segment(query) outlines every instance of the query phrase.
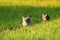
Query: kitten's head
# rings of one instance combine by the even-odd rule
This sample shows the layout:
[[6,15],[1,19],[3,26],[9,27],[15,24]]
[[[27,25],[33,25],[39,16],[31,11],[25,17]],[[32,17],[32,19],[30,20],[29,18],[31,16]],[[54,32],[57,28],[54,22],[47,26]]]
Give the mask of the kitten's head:
[[43,14],[43,17],[47,17],[49,15],[47,14]]

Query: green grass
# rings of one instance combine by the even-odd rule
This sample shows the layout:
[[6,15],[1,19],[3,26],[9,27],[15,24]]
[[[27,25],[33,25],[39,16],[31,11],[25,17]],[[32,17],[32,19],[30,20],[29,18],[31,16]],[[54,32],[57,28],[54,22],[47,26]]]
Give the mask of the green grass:
[[[0,40],[60,40],[60,7],[39,7],[25,6],[1,6],[0,9]],[[27,27],[23,27],[21,26],[22,20],[22,16],[26,16],[30,14],[31,12],[32,16],[32,25],[31,25]],[[50,16],[50,20],[47,22],[42,22],[42,18],[41,17],[43,13],[46,13]],[[14,31],[14,26],[16,28]],[[20,27],[21,27],[21,28],[20,29]]]

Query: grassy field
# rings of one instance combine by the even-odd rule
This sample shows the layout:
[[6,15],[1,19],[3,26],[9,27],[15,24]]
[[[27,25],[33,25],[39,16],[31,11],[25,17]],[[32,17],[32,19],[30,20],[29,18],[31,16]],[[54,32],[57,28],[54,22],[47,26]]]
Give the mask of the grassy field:
[[[19,6],[21,7],[17,6],[12,6],[14,7],[9,6],[3,7],[5,6],[1,7],[0,8],[0,40],[60,40],[60,7],[51,7],[53,8],[49,7],[39,7],[25,6]],[[21,26],[22,20],[22,16],[26,16],[31,13],[33,15],[32,18],[32,25],[31,25],[27,27],[23,27]],[[50,18],[50,21],[46,22],[47,23],[42,22],[41,17],[43,13],[45,13],[49,14]],[[15,28],[17,29],[14,29]]]
[[[0,0],[0,40],[60,40],[60,0]],[[32,25],[30,25],[26,27],[22,27],[22,16],[26,16],[30,14],[32,14]],[[42,22],[42,15],[43,13],[47,13],[50,17],[50,20],[46,22]]]

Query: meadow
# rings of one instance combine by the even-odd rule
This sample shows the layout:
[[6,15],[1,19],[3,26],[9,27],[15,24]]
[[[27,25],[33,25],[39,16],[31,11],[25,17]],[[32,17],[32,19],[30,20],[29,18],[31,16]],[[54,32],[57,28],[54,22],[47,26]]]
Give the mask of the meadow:
[[[0,40],[60,40],[60,7],[51,7],[53,8],[49,7],[40,7],[26,6],[19,6],[21,7],[17,6],[11,6],[13,7],[8,6],[4,7],[5,6],[1,7],[0,8]],[[26,27],[22,27],[21,25],[22,21],[22,16],[26,16],[30,14],[31,12],[32,16],[32,25]],[[50,20],[49,21],[44,23],[43,21],[42,23],[42,18],[41,17],[43,13],[47,13],[50,17]]]
[[[58,0],[48,0],[50,1],[46,0],[37,0],[39,1],[35,0],[31,1],[33,0],[22,0],[24,1],[20,0],[0,0],[0,40],[60,40],[60,1]],[[31,25],[24,27],[22,25],[22,16],[26,16],[30,14],[32,14],[32,19],[31,17],[32,21],[32,25]],[[47,13],[50,17],[50,20],[46,22],[43,22],[42,19],[42,15],[43,13]]]

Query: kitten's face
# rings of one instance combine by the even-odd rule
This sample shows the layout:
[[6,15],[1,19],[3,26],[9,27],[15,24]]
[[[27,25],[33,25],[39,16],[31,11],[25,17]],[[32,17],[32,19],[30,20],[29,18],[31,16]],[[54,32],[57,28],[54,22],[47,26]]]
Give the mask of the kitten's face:
[[22,17],[23,23],[22,21],[23,26],[27,26],[26,18],[24,17]]
[[46,18],[47,16],[47,14],[43,14],[43,17]]
[[48,14],[45,14],[45,16],[46,18]]
[[47,14],[43,14],[42,17],[43,20],[46,20]]

